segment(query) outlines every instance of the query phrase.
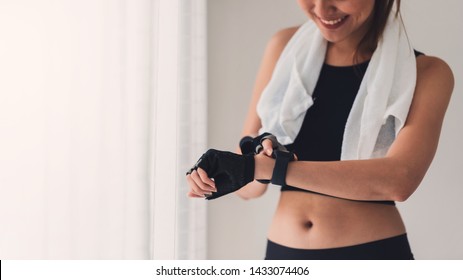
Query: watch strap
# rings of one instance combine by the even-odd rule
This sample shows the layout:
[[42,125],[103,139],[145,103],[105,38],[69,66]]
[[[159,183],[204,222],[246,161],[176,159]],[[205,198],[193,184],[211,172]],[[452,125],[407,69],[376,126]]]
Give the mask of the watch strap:
[[274,150],[275,156],[275,164],[272,175],[271,182],[273,184],[282,186],[286,185],[286,175],[289,162],[294,160],[294,154],[290,152],[288,152],[276,150],[275,152]]

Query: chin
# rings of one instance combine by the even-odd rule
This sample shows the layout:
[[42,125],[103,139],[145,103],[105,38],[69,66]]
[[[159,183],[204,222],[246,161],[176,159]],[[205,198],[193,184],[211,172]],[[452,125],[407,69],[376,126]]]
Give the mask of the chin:
[[343,40],[344,37],[336,35],[330,34],[326,34],[322,32],[322,36],[323,36],[325,40],[331,43],[337,43]]

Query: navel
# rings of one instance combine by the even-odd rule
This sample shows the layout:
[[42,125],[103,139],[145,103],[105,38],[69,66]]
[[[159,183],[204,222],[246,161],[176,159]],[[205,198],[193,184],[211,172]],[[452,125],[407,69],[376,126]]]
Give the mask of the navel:
[[309,220],[305,222],[304,223],[303,225],[306,230],[307,228],[307,230],[312,228],[313,226],[313,222]]

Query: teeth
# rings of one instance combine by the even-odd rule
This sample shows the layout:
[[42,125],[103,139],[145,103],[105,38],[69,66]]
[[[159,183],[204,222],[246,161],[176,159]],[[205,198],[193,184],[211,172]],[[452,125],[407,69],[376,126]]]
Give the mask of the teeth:
[[345,16],[338,19],[334,20],[325,20],[320,18],[321,21],[325,24],[330,25],[334,25],[342,21],[345,17]]

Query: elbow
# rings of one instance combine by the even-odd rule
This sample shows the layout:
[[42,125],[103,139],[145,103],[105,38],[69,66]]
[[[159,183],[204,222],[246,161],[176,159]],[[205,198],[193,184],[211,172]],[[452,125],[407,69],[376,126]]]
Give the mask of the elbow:
[[260,197],[261,196],[265,193],[267,189],[267,185],[260,184],[256,185],[252,181],[251,183],[247,185],[235,192],[236,196],[237,195],[244,200],[248,200]]
[[248,194],[244,193],[240,191],[236,191],[235,194],[240,198],[246,201],[252,199],[256,197],[251,196]]
[[404,189],[405,190],[398,190],[394,192],[391,196],[393,201],[402,202],[406,201],[410,196],[411,196],[412,192],[410,192]]
[[424,175],[412,168],[401,168],[393,181],[392,179],[393,185],[389,188],[393,192],[389,194],[393,201],[403,202],[408,200],[418,187],[423,179]]
[[258,194],[252,193],[252,194],[240,192],[238,191],[236,192],[235,192],[237,196],[246,201],[257,198],[261,196],[262,196],[262,194]]

